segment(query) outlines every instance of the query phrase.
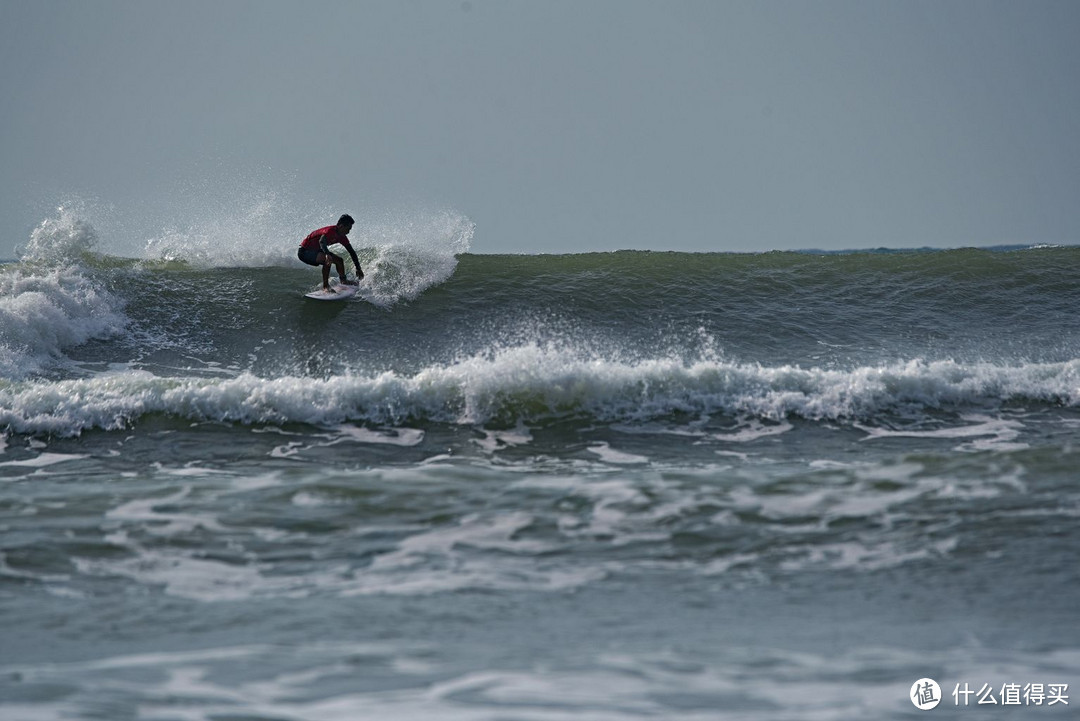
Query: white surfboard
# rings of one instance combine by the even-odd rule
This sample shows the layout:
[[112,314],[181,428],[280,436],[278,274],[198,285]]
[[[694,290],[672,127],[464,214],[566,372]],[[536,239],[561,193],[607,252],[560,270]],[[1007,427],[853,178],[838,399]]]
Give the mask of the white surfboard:
[[358,291],[358,287],[354,285],[341,284],[336,280],[331,280],[329,292],[320,288],[305,294],[305,297],[316,300],[325,301],[337,301],[346,300],[355,295]]

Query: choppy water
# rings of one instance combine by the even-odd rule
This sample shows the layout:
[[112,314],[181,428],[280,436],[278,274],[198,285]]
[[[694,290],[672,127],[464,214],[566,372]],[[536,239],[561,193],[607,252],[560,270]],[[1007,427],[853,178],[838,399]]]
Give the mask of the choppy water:
[[[1078,543],[1080,406],[1080,249],[1070,247],[902,252],[705,254],[631,252],[566,256],[480,256],[467,253],[472,224],[451,212],[390,228],[361,222],[353,233],[367,274],[359,298],[338,305],[305,301],[318,272],[294,261],[295,237],[259,245],[253,269],[204,238],[172,232],[150,240],[141,259],[115,257],[87,222],[65,211],[36,229],[18,261],[0,267],[0,716],[6,719],[663,719],[905,718],[917,712],[907,697],[914,680],[933,676],[946,697],[934,714],[977,714],[986,708],[955,706],[954,686],[1080,683]],[[1074,703],[994,709],[998,718],[1067,717]]]

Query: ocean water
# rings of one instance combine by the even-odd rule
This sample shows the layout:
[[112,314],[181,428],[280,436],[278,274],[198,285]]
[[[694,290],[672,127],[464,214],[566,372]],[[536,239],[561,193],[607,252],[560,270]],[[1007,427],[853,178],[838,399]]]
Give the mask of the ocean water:
[[357,298],[337,305],[304,300],[319,278],[293,256],[302,226],[272,242],[217,248],[213,233],[162,232],[131,257],[77,213],[61,209],[33,232],[15,261],[0,265],[0,718],[249,721],[433,719],[504,721],[683,719],[901,719],[920,715],[909,696],[916,680],[932,677],[941,687],[936,717],[1074,718],[1080,689],[1080,247],[1054,247],[830,253],[694,254],[655,252],[520,256],[470,255],[471,221],[450,211],[390,222],[360,221],[353,235],[367,275]]

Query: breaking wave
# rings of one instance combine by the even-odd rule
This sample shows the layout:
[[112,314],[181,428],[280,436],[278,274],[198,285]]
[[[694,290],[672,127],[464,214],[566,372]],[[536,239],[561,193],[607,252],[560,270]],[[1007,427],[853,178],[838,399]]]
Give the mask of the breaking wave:
[[1012,366],[916,360],[901,364],[844,371],[791,366],[769,367],[710,360],[688,363],[668,358],[629,363],[575,357],[572,353],[530,345],[425,368],[411,375],[388,371],[370,375],[346,374],[318,380],[295,376],[260,378],[246,372],[230,378],[160,377],[135,369],[70,380],[13,382],[0,389],[0,425],[13,432],[76,435],[90,428],[120,429],[151,413],[188,419],[257,423],[334,424],[349,421],[382,424],[408,422],[477,425],[580,418],[609,422],[642,422],[678,414],[748,416],[772,420],[794,417],[815,421],[871,419],[893,413],[981,409],[1013,400],[1074,406],[1080,403],[1080,361]]
[[122,300],[86,275],[79,263],[93,256],[97,235],[90,225],[61,208],[58,217],[46,220],[33,231],[28,244],[22,249],[22,263],[0,267],[0,376],[7,378],[23,378],[40,372],[63,358],[64,351],[94,338],[107,337],[121,331],[127,323]]

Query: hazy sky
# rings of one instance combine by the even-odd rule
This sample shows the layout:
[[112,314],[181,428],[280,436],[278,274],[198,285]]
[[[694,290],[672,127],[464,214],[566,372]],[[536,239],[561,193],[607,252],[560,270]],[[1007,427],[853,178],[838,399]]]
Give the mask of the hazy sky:
[[714,250],[985,245],[1018,242],[1080,243],[1080,2],[949,0],[774,2],[412,0],[377,2],[0,0],[0,258],[6,257],[57,204],[71,197],[86,198],[152,226],[155,207],[212,194],[220,204],[271,192],[285,204],[355,212],[412,206],[455,209],[476,222],[473,252],[565,252],[627,248]]

